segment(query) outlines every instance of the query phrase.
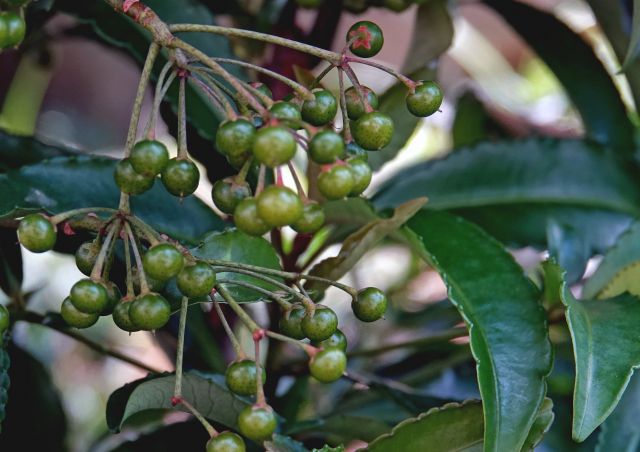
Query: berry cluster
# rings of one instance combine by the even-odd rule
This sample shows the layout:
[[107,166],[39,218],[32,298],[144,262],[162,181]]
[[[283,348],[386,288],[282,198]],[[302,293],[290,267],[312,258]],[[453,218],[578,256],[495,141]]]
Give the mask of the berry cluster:
[[26,31],[26,25],[23,16],[23,7],[27,4],[29,0],[4,0],[3,2],[9,9],[5,11],[0,10],[0,50],[16,47],[23,41]]
[[[197,259],[178,242],[157,232],[130,212],[129,198],[151,189],[158,175],[167,191],[178,197],[190,196],[198,186],[199,172],[187,152],[185,87],[188,80],[203,91],[226,118],[217,131],[215,145],[239,171],[237,175],[215,182],[211,196],[219,210],[231,216],[237,229],[258,237],[275,228],[290,226],[300,234],[313,234],[325,224],[322,203],[307,197],[291,160],[301,147],[306,152],[309,163],[318,165],[319,174],[314,182],[323,198],[331,200],[360,195],[370,183],[372,172],[367,163],[367,152],[381,149],[391,141],[394,124],[388,115],[379,111],[377,94],[360,84],[349,63],[367,64],[365,59],[378,53],[384,41],[380,27],[364,20],[351,26],[343,54],[331,54],[331,65],[313,82],[315,87],[332,67],[339,70],[340,90],[339,99],[326,89],[309,89],[289,80],[294,91],[286,100],[273,101],[271,91],[263,84],[242,82],[224,71],[213,59],[203,57],[185,43],[181,52],[174,51],[158,77],[152,113],[142,139],[137,141],[140,107],[159,46],[155,43],[149,50],[136,99],[123,159],[115,165],[114,179],[122,194],[119,208],[83,208],[48,217],[38,213],[24,217],[18,227],[18,240],[28,250],[39,253],[50,250],[55,246],[58,226],[87,229],[95,233],[95,238],[76,249],[76,265],[88,277],[75,283],[59,309],[69,327],[89,328],[102,316],[111,315],[115,324],[125,332],[154,331],[166,325],[174,310],[162,293],[166,284],[172,279],[182,295],[177,363],[181,363],[188,302],[209,298],[238,356],[227,368],[225,377],[228,389],[239,396],[255,396],[255,403],[238,414],[238,429],[242,435],[257,442],[268,439],[277,428],[277,418],[265,400],[263,385],[267,377],[260,364],[260,342],[266,337],[295,345],[307,354],[309,374],[325,384],[345,376],[347,363],[345,335],[338,329],[338,317],[332,309],[316,302],[301,281],[329,284],[351,295],[351,309],[358,320],[369,323],[383,318],[388,302],[384,293],[373,287],[359,290],[318,276],[265,268],[216,259]],[[279,305],[282,313],[276,332],[259,326],[226,288],[233,284],[252,289]],[[171,159],[167,148],[154,137],[160,103],[176,77],[179,82],[177,157]],[[442,93],[434,82],[415,82],[378,64],[374,65],[398,78],[408,87],[407,108],[416,116],[427,116],[437,111],[442,101]],[[219,433],[183,398],[177,376],[173,405],[183,405],[201,419],[212,436],[207,451],[244,451],[243,438],[231,432]],[[218,304],[226,303],[254,336],[255,358],[247,358]],[[118,240],[123,244],[125,281],[113,281],[110,276]],[[257,278],[271,286],[270,290],[220,275],[235,273]],[[283,184],[282,166],[288,168],[295,183],[295,191]],[[0,308],[0,331],[8,329],[8,315]],[[246,178],[251,170],[258,174],[253,187]],[[183,26],[183,31],[203,31],[202,26]],[[340,109],[343,127],[338,128],[335,120]],[[274,171],[273,183],[268,183],[267,171]],[[344,88],[344,74],[353,86]],[[181,365],[176,364],[176,374],[181,376]],[[179,24],[172,31],[181,31]]]

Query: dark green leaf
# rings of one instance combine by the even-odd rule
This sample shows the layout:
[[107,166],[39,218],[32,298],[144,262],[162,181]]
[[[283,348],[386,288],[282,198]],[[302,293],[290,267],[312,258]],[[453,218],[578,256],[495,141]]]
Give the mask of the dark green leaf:
[[0,437],[0,451],[13,451],[18,444],[21,451],[41,450],[44,444],[48,452],[64,452],[68,450],[66,445],[67,421],[57,388],[55,387],[47,370],[41,363],[27,352],[11,344],[8,349],[11,362],[9,373],[11,384],[9,388],[8,399],[2,433]]
[[425,2],[419,6],[415,19],[414,30],[412,41],[402,73],[411,73],[423,67],[442,54],[449,48],[452,43],[454,31],[452,21],[447,9],[447,5],[446,1],[440,0]]
[[407,236],[422,257],[439,271],[448,288],[450,299],[459,310],[469,326],[471,348],[477,363],[479,388],[484,402],[486,451],[519,450],[523,445],[543,400],[546,390],[545,378],[551,370],[552,360],[544,312],[538,301],[539,295],[532,283],[524,276],[523,271],[501,245],[482,230],[460,218],[439,212],[422,211],[414,216],[407,225],[416,234]]
[[[133,440],[126,441],[114,448],[109,447],[109,452],[165,452],[188,451],[199,451],[204,450],[209,437],[206,431],[198,421],[194,420],[171,424],[149,433],[144,434]],[[99,445],[95,450],[101,450]]]
[[[215,232],[207,235],[199,245],[190,251],[195,257],[203,259],[217,259],[275,269],[280,269],[279,259],[275,251],[269,242],[260,237],[251,237],[235,229],[222,232]],[[246,302],[264,300],[264,296],[250,289],[231,284],[224,285],[232,294],[237,301]],[[275,290],[274,286],[268,283],[246,275],[228,272],[217,273],[217,279],[240,281],[253,284],[260,287]]]
[[305,448],[303,444],[287,436],[282,435],[278,434],[274,434],[271,440],[265,442],[264,445],[266,452],[308,452],[308,449]]
[[[338,280],[354,267],[363,255],[390,234],[396,231],[404,224],[419,210],[427,203],[424,197],[407,202],[397,207],[393,215],[389,218],[381,218],[370,222],[346,238],[338,255],[324,260],[319,263],[311,269],[310,274],[334,280]],[[311,281],[306,284],[309,290],[323,291],[327,288],[328,284],[315,281]]]
[[[636,367],[640,366],[640,344],[637,340],[637,326],[640,321],[640,300],[628,293],[604,300],[576,300],[566,284],[562,284],[560,296],[567,309],[566,316],[572,338],[576,364],[576,380],[574,392],[574,409],[572,433],[575,441],[584,441],[611,413],[618,403]],[[553,276],[563,272],[555,263],[548,261],[545,265],[545,273]]]
[[23,275],[22,260],[22,256],[15,229],[0,227],[0,288],[9,297],[19,293],[21,288]]
[[635,223],[623,234],[612,248],[608,250],[595,273],[588,279],[584,286],[583,295],[586,299],[597,298],[605,298],[615,296],[627,291],[635,295],[640,295],[639,277],[640,273],[640,223]]
[[640,417],[640,375],[637,374],[632,376],[628,386],[625,391],[616,408],[602,425],[598,440],[596,451],[601,452],[618,451],[623,452],[632,452],[637,451],[640,444],[640,424],[638,420]]
[[633,137],[634,129],[627,116],[627,112],[614,83],[604,67],[594,53],[592,48],[568,27],[553,16],[522,3],[509,0],[491,0],[486,2],[506,19],[510,24],[540,56],[556,76],[581,115],[588,135],[600,143],[611,145],[629,156],[633,154],[634,148]]
[[632,27],[630,39],[627,52],[621,69],[623,72],[631,63],[636,60],[640,52],[640,0],[633,0],[633,14]]
[[547,240],[549,251],[549,255],[567,270],[567,282],[573,283],[579,280],[584,273],[591,251],[581,235],[571,226],[564,225],[551,218],[548,224],[547,229]]
[[488,113],[482,102],[471,92],[466,92],[457,101],[455,117],[452,127],[453,148],[459,148],[465,146],[469,146],[493,138],[503,138],[507,135],[502,128]]
[[599,251],[611,245],[616,236],[629,225],[631,218],[640,214],[640,190],[626,168],[611,158],[608,152],[594,145],[575,140],[528,139],[493,143],[482,143],[473,147],[461,149],[444,158],[417,165],[401,172],[383,185],[372,200],[377,209],[394,206],[419,196],[429,197],[428,209],[452,210],[478,223],[502,241],[523,245],[544,245],[545,231],[550,219],[579,231],[585,243]]
[[[483,435],[483,421],[482,404],[477,401],[468,401],[461,404],[451,403],[439,408],[434,408],[422,414],[416,418],[406,420],[397,425],[389,434],[383,435],[372,442],[366,450],[372,452],[381,451],[409,451],[418,450],[426,452],[482,451],[484,446]],[[532,451],[552,424],[554,416],[552,411],[553,405],[551,399],[545,398],[525,443],[522,451]]]
[[[80,2],[69,0],[57,0],[57,7],[62,10],[93,26],[99,36],[109,44],[124,48],[138,61],[143,61],[151,41],[151,35],[127,17],[114,11],[106,2]],[[196,0],[188,0],[177,2],[169,2],[161,0],[151,0],[144,3],[150,7],[167,23],[193,23],[214,25],[215,21],[209,10]],[[198,131],[203,138],[212,139],[221,118],[205,95],[190,83],[187,99],[187,116],[189,121]],[[225,37],[202,33],[190,33],[180,37],[210,56],[232,58],[233,54],[228,41]],[[172,89],[169,94],[174,110],[177,103],[177,89]],[[229,69],[238,76],[237,66]],[[158,73],[161,65],[157,64]]]
[[[180,405],[173,408],[171,404],[175,382],[175,376],[163,374],[150,377],[130,383],[117,390],[111,395],[107,405],[107,421],[110,429],[117,432],[134,415],[150,410],[166,410],[175,409],[188,410]],[[231,393],[226,386],[222,375],[206,374],[195,371],[189,371],[183,375],[183,397],[188,401],[202,414],[207,418],[233,429],[237,428],[237,417],[240,411],[250,403],[246,400],[241,399]]]
[[6,416],[6,408],[8,400],[8,393],[10,386],[10,376],[9,372],[10,366],[10,357],[6,346],[7,342],[0,336],[0,435],[2,432],[2,423]]
[[5,172],[11,169],[15,169],[25,165],[33,164],[49,158],[60,156],[70,156],[78,154],[78,151],[73,150],[60,146],[55,146],[36,140],[31,137],[27,137],[12,135],[0,129],[0,172]]
[[[36,164],[23,167],[0,175],[0,192],[4,194],[0,199],[0,218],[16,217],[28,212],[39,210],[45,210],[51,213],[58,213],[82,207],[118,207],[119,191],[113,180],[115,160],[94,156],[80,156],[78,157],[59,157]],[[131,199],[132,211],[143,220],[160,232],[187,243],[196,243],[203,234],[210,231],[222,229],[224,223],[213,211],[197,198],[192,196],[180,200],[167,192],[158,179],[150,191]]]
[[[386,91],[379,99],[379,110],[391,116],[394,123],[394,133],[390,143],[384,149],[374,152],[370,152],[368,162],[372,169],[378,169],[383,166],[386,162],[394,158],[398,152],[402,149],[413,134],[420,119],[408,112],[405,99],[407,94],[407,88],[403,83],[398,82]],[[435,71],[424,68],[408,75],[413,79],[418,80],[427,80],[433,78]]]

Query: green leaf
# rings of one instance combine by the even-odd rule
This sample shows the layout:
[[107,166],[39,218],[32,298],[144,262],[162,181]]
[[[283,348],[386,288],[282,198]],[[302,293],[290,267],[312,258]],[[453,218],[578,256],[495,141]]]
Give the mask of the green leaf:
[[[387,236],[396,231],[427,203],[426,198],[419,198],[408,202],[397,207],[393,215],[389,218],[380,218],[370,222],[346,238],[338,255],[324,260],[313,267],[309,273],[313,275],[331,279],[338,280],[354,267],[361,257]],[[315,281],[310,281],[306,285],[309,290],[323,291],[327,288],[328,284]]]
[[69,449],[66,444],[67,426],[67,421],[58,390],[55,386],[47,369],[39,361],[26,351],[10,343],[8,348],[11,364],[9,371],[9,375],[11,382],[8,393],[8,401],[6,405],[6,417],[2,425],[2,433],[0,437],[0,451],[14,451],[19,444],[20,450],[30,451],[40,450],[45,445],[48,452],[65,452]]
[[0,336],[0,435],[2,432],[2,423],[6,416],[6,407],[8,400],[8,393],[10,385],[10,377],[9,373],[10,365],[10,357],[6,345],[7,342]]
[[466,92],[458,98],[452,130],[453,147],[456,148],[473,145],[486,140],[500,138],[505,138],[507,135],[503,128],[490,116],[482,102],[471,92]]
[[50,145],[38,140],[28,137],[12,135],[0,129],[0,172],[5,172],[11,169],[19,168],[25,165],[33,164],[49,158],[61,156],[70,156],[78,154],[78,151],[73,150],[60,146]]
[[610,145],[631,157],[634,151],[634,128],[627,116],[627,112],[616,87],[603,65],[594,53],[592,48],[568,27],[553,16],[519,2],[508,0],[491,0],[486,3],[502,15],[544,61],[556,76],[580,114],[588,134],[592,138],[601,143]]
[[[23,276],[23,267],[21,250],[18,241],[16,230],[8,228],[0,227],[0,289],[9,297],[19,293],[21,288]],[[0,336],[0,346],[2,341]]]
[[265,442],[264,445],[266,452],[308,452],[308,449],[305,448],[303,444],[287,436],[282,435],[278,434],[274,434],[271,440]]
[[550,218],[561,224],[572,227],[582,235],[585,242],[599,252],[610,246],[617,235],[630,224],[631,218],[640,214],[640,190],[625,166],[615,161],[606,150],[580,140],[526,139],[491,143],[481,143],[476,146],[460,149],[443,158],[416,165],[399,173],[382,186],[372,199],[376,208],[391,207],[419,196],[428,196],[430,209],[451,210],[479,224],[491,234],[505,242],[521,245],[545,245],[545,232]]
[[340,445],[336,447],[332,447],[328,445],[324,445],[321,449],[313,449],[312,452],[344,452],[346,448],[342,445]]
[[[4,194],[0,199],[0,218],[17,217],[31,211],[44,210],[50,213],[58,213],[82,207],[118,207],[120,193],[113,179],[113,172],[116,161],[108,158],[95,156],[80,156],[76,157],[60,157],[0,174],[0,192]],[[153,188],[140,196],[132,197],[131,202],[132,211],[143,220],[160,232],[187,243],[197,243],[199,237],[208,231],[222,229],[224,223],[212,210],[196,197],[191,196],[180,200],[167,192],[158,179]]]
[[608,250],[595,273],[586,281],[583,291],[583,297],[600,299],[618,295],[626,291],[636,295],[640,296],[640,287],[638,283],[640,279],[640,223],[634,223],[618,240],[614,246]]
[[498,242],[476,226],[460,218],[441,212],[422,211],[414,216],[406,225],[416,234],[407,236],[410,242],[422,257],[439,271],[448,288],[450,299],[469,325],[471,350],[477,362],[479,388],[484,402],[486,451],[519,450],[523,445],[547,390],[545,380],[551,370],[552,358],[544,311],[538,302],[539,294],[509,253]]
[[[174,408],[171,404],[176,377],[172,374],[163,374],[148,377],[128,384],[113,392],[107,404],[107,425],[113,432],[118,432],[132,416],[151,410],[169,410],[174,409],[187,410],[179,405]],[[188,401],[206,418],[233,429],[237,429],[237,417],[240,411],[251,403],[247,400],[239,398],[231,393],[227,388],[223,376],[214,374],[207,374],[194,371],[190,371],[183,374],[183,397]]]
[[640,53],[640,0],[633,0],[633,10],[632,29],[627,52],[622,66],[621,71],[625,71],[632,62],[635,61]]
[[[109,44],[123,48],[133,56],[137,61],[142,62],[151,43],[151,35],[127,17],[114,11],[106,2],[79,2],[71,0],[57,0],[56,4],[59,9],[94,27],[97,35]],[[154,10],[162,20],[168,23],[189,23],[215,25],[215,20],[209,10],[196,0],[186,0],[178,2],[169,2],[161,0],[149,0],[144,3]],[[203,138],[212,140],[221,118],[205,95],[190,82],[187,94],[187,118]],[[210,56],[230,58],[234,57],[227,39],[221,36],[204,33],[177,34],[178,36]],[[168,94],[175,112],[177,104],[177,89],[171,89]],[[162,56],[160,63],[156,65],[156,75],[166,60]],[[228,69],[236,75],[240,74],[236,66]]]
[[[379,99],[379,110],[389,115],[392,119],[394,123],[394,133],[390,142],[384,149],[374,152],[369,152],[368,162],[372,169],[377,170],[387,162],[395,157],[398,152],[402,149],[413,134],[420,120],[408,112],[405,99],[407,94],[407,88],[403,83],[398,82],[382,94]],[[422,68],[408,75],[415,80],[427,80],[433,78],[435,72],[430,69]]]
[[412,40],[402,72],[405,73],[411,73],[423,67],[442,54],[452,45],[454,31],[452,20],[448,12],[446,1],[440,0],[433,0],[435,1],[424,2],[419,7],[416,15]]
[[134,439],[128,441],[124,438],[124,442],[114,447],[113,441],[114,437],[111,435],[89,450],[102,450],[107,443],[109,452],[165,452],[186,451],[200,451],[204,449],[209,437],[206,431],[198,421],[194,419],[188,421],[169,424],[151,432],[146,431],[142,434]]
[[637,451],[640,444],[640,424],[638,420],[640,417],[640,375],[637,374],[632,376],[628,386],[616,408],[602,425],[597,444],[596,452],[607,452],[611,451],[628,452],[633,452]]
[[566,280],[570,283],[578,281],[584,273],[589,258],[591,253],[588,245],[583,239],[582,235],[571,225],[564,225],[558,222],[554,219],[550,219],[547,226],[547,240],[550,257],[560,264],[561,267],[566,269],[567,273]]
[[[203,259],[217,259],[275,269],[281,269],[277,254],[269,242],[261,237],[253,237],[233,229],[220,232],[215,232],[207,235],[199,245],[190,251],[195,257]],[[232,284],[224,284],[238,302],[251,302],[264,300],[264,296],[251,289],[245,288]],[[221,272],[216,275],[219,280],[223,279],[250,283],[263,288],[274,289],[273,285],[253,277],[231,272]],[[273,279],[279,280],[277,277]]]
[[[625,294],[605,300],[576,300],[565,282],[561,287],[560,296],[566,307],[566,318],[572,337],[576,366],[576,378],[573,403],[574,409],[572,432],[573,438],[577,441],[584,441],[611,413],[618,403],[636,367],[640,366],[640,344],[637,340],[637,326],[640,321],[640,299],[629,294]],[[557,264],[547,260],[544,266],[545,274],[556,275],[563,272]]]

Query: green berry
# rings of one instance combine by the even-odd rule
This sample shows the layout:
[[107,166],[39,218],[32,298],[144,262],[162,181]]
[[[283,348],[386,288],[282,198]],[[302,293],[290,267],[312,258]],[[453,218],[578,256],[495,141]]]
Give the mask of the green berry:
[[107,306],[109,302],[109,295],[104,285],[89,279],[82,279],[72,286],[69,298],[75,307],[81,312],[89,314],[100,314]]
[[192,194],[198,186],[200,177],[199,170],[193,162],[187,159],[175,158],[170,160],[161,174],[163,184],[169,193],[175,196],[184,197]]
[[77,309],[68,296],[63,302],[61,306],[60,313],[64,321],[70,326],[77,328],[87,328],[96,323],[99,317],[98,314],[85,313]]
[[383,6],[392,11],[397,12],[401,12],[407,9],[412,3],[410,0],[384,0],[383,5]]
[[17,232],[19,242],[28,250],[35,253],[40,253],[51,250],[55,244],[56,240],[56,228],[47,218],[40,214],[31,214],[21,219]]
[[341,199],[349,195],[353,189],[355,184],[354,174],[349,167],[343,164],[338,164],[323,172],[318,177],[317,184],[320,192],[326,199],[333,200]]
[[256,134],[256,130],[253,124],[249,121],[242,118],[225,122],[218,128],[216,135],[216,148],[225,155],[231,157],[235,157],[250,152]]
[[234,212],[233,216],[236,227],[241,231],[249,235],[256,236],[262,236],[272,228],[258,215],[258,204],[256,198],[246,198],[239,203]]
[[120,290],[116,284],[110,281],[105,281],[103,284],[107,292],[108,297],[106,306],[100,313],[100,315],[111,315],[115,307],[121,298],[122,296]]
[[10,323],[10,317],[9,313],[7,309],[4,305],[0,305],[0,343],[2,339],[2,335],[8,330]]
[[150,331],[159,329],[167,323],[171,314],[171,308],[169,302],[163,297],[156,293],[149,293],[139,297],[130,303],[129,312],[129,317],[133,325],[142,330]]
[[315,99],[313,100],[304,101],[302,108],[302,118],[307,122],[315,126],[321,126],[333,121],[337,112],[338,105],[336,100],[332,93],[326,90],[317,90],[313,92]]
[[261,82],[251,82],[250,84],[252,87],[268,97],[273,98],[273,94],[270,88],[265,84]]
[[240,412],[238,419],[239,432],[248,438],[257,442],[261,442],[270,438],[277,428],[277,421],[275,415],[270,407],[260,408],[252,406],[248,406]]
[[[225,373],[225,381],[229,389],[235,394],[244,396],[255,395],[257,391],[256,380],[256,363],[251,360],[241,360],[243,361],[234,362],[229,365]],[[266,374],[263,368],[262,375],[263,384],[266,380]]]
[[143,257],[143,266],[145,273],[156,280],[165,281],[177,275],[183,267],[184,263],[183,255],[178,250],[175,246],[167,243],[161,243],[150,248]]
[[432,81],[424,81],[417,85],[414,92],[407,95],[406,100],[406,104],[409,111],[414,115],[420,117],[427,117],[439,110],[443,100],[443,93],[439,85]]
[[[350,119],[355,120],[366,114],[366,108],[359,95],[357,87],[350,87],[345,92],[347,114]],[[379,103],[377,95],[369,88],[365,86],[361,86],[362,94],[369,104],[374,110],[378,108]]]
[[367,151],[354,142],[347,143],[345,154],[346,158],[351,158],[356,157],[361,159],[367,163],[369,156]]
[[202,297],[209,294],[213,288],[216,282],[216,274],[211,265],[203,261],[199,261],[193,264],[187,265],[178,273],[176,280],[178,288],[182,294],[190,298]]
[[302,215],[303,211],[303,204],[298,195],[288,187],[272,185],[262,191],[257,199],[257,206],[258,214],[270,227],[278,227],[292,224],[298,220]]
[[343,138],[336,132],[326,130],[318,133],[312,138],[309,144],[308,150],[310,158],[315,162],[319,164],[328,164],[334,162],[345,153],[345,144]]
[[383,317],[387,309],[388,302],[385,294],[377,288],[370,287],[359,291],[357,297],[352,301],[351,306],[355,316],[360,320],[364,322],[373,322]]
[[236,156],[227,156],[227,161],[228,161],[230,165],[236,169],[241,169],[247,161],[248,159],[252,157],[252,153],[243,153]]
[[280,101],[273,104],[269,111],[270,111],[271,117],[278,119],[282,123],[290,127],[294,128],[298,128],[300,124],[301,120],[301,112],[299,107],[291,102]]
[[349,194],[349,196],[358,196],[363,193],[370,183],[372,178],[372,170],[366,162],[360,158],[348,159],[348,164],[354,178],[354,184],[352,189]]
[[283,334],[292,338],[300,340],[306,337],[302,329],[302,321],[306,314],[306,310],[301,306],[295,306],[292,310],[284,312],[279,321],[279,331]]
[[319,342],[314,343],[314,345],[320,348],[326,349],[333,348],[337,348],[341,350],[346,352],[347,346],[347,339],[343,332],[337,329],[329,338]]
[[114,179],[121,192],[132,195],[138,195],[145,192],[151,188],[155,181],[155,177],[151,177],[145,176],[136,172],[131,163],[130,159],[123,159],[117,163],[114,172]]
[[144,176],[153,177],[162,172],[167,165],[169,160],[169,152],[164,144],[156,140],[142,140],[135,144],[129,157],[131,165],[136,172]]
[[117,303],[113,311],[112,316],[114,323],[121,329],[128,332],[135,332],[141,330],[133,322],[130,317],[129,312],[132,302],[130,301],[123,300]]
[[337,348],[328,348],[319,352],[310,360],[309,365],[310,372],[312,376],[321,382],[328,383],[338,380],[343,374],[346,369],[347,364],[347,360],[345,352]]
[[26,31],[26,24],[20,15],[11,11],[0,13],[0,49],[14,47],[18,45],[23,41]]
[[351,52],[360,57],[367,58],[374,56],[380,51],[384,43],[384,37],[382,31],[379,26],[372,22],[368,21],[359,21],[352,25],[347,34],[346,39],[348,43],[351,39],[356,38],[350,45]]
[[303,206],[302,216],[295,222],[291,226],[294,230],[300,233],[308,234],[317,232],[324,224],[325,220],[325,214],[323,209],[317,202],[309,202]]
[[[159,292],[163,290],[166,286],[167,280],[159,280],[151,277],[147,274],[145,274],[145,278],[149,289],[154,292]],[[136,293],[139,293],[141,290],[139,274],[138,268],[135,265],[132,269],[132,273],[133,285]]]
[[232,214],[237,206],[242,200],[251,196],[251,189],[246,181],[238,182],[233,178],[227,178],[215,182],[212,189],[212,199],[216,206],[223,212],[228,214]]
[[386,114],[378,112],[372,112],[364,115],[352,123],[352,132],[355,142],[363,148],[367,150],[378,150],[389,144],[393,136],[394,130],[394,125],[391,117]]
[[295,155],[297,147],[296,142],[292,134],[287,130],[281,127],[274,126],[262,128],[258,131],[253,146],[253,153],[257,160],[271,168],[273,168],[288,162]]
[[239,435],[229,431],[224,431],[213,437],[207,442],[206,448],[206,452],[246,452],[246,447],[244,441]]
[[338,318],[334,311],[327,307],[319,304],[313,312],[307,312],[302,321],[302,330],[306,337],[314,341],[322,341],[329,338],[336,330],[338,325]]
[[76,251],[75,256],[75,262],[78,269],[87,276],[89,277],[94,266],[101,248],[100,244],[94,241],[86,242],[80,245]]

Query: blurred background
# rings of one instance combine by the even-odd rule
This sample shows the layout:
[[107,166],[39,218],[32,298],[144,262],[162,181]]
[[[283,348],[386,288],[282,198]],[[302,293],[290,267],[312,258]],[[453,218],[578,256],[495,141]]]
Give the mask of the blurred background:
[[[490,137],[542,135],[577,138],[583,134],[582,124],[555,76],[503,19],[482,3],[462,0],[445,4],[453,21],[443,19],[433,22],[447,37],[453,29],[452,40],[421,44],[449,47],[432,68],[446,95],[440,113],[421,121],[404,147],[375,173],[370,192],[399,170],[445,154],[455,147],[474,141],[472,129],[454,139],[453,130],[477,111],[485,112],[478,127],[488,131]],[[97,43],[85,26],[69,15],[59,14],[38,25],[52,38],[47,47],[27,53],[11,51],[0,54],[0,104],[12,102],[7,93],[20,97],[19,113],[11,120],[25,129],[35,128],[36,135],[45,141],[120,158],[139,75],[139,65],[126,54]],[[145,370],[95,352],[81,343],[48,328],[21,322],[14,331],[13,341],[43,363],[56,387],[66,418],[69,451],[106,451],[139,434],[134,428],[116,437],[108,436],[104,417],[106,400],[112,391],[146,374]],[[385,47],[374,59],[405,73],[417,70],[407,58],[416,29],[417,4],[398,13],[375,6],[360,14],[340,10],[341,1],[327,0],[319,11],[296,8],[295,1],[246,1],[245,8],[253,14],[243,21],[222,11],[214,17],[219,24],[251,27],[341,50],[345,33],[354,20],[368,19],[378,23],[385,33]],[[436,273],[418,263],[404,247],[388,244],[371,251],[345,279],[356,287],[375,285],[392,293],[396,309],[408,315],[446,298],[445,288]],[[36,312],[56,311],[73,283],[81,277],[72,256],[53,252],[36,255],[23,250],[25,280],[23,289],[30,299],[30,308]],[[81,332],[94,341],[134,357],[156,369],[172,372],[173,326],[154,335],[143,333],[128,335],[103,318],[95,328]],[[589,6],[582,0],[531,0],[526,3],[552,13],[592,45],[620,88],[625,103],[633,109],[626,79],[615,74],[619,63],[599,28]],[[338,311],[352,350],[408,338],[413,334],[384,323],[369,325],[353,322],[342,294],[328,291],[327,302]],[[316,74],[325,67],[314,61],[281,53],[273,49],[253,49],[234,42],[237,54],[291,76],[293,63]],[[361,65],[355,69],[362,82],[380,94],[393,85],[394,78]],[[525,249],[514,252],[520,263],[529,270],[541,260],[540,251]],[[202,180],[196,195],[211,206],[211,174],[201,171]],[[432,383],[445,398],[454,377],[445,372]],[[168,125],[162,123],[159,137],[175,153],[175,141]],[[326,86],[337,91],[337,77],[331,72],[324,82]],[[204,143],[196,143],[199,155],[215,152]],[[338,253],[339,245],[328,248],[319,259]],[[143,124],[152,103],[148,94],[143,111]],[[211,328],[219,327],[214,315],[205,316]],[[477,396],[477,388],[471,383],[466,390],[469,397]],[[177,413],[161,422],[172,422],[187,417]],[[272,86],[277,99],[285,96],[280,86]],[[469,381],[473,381],[473,366],[468,366]],[[393,363],[394,355],[379,358]],[[231,170],[220,163],[221,172]]]

